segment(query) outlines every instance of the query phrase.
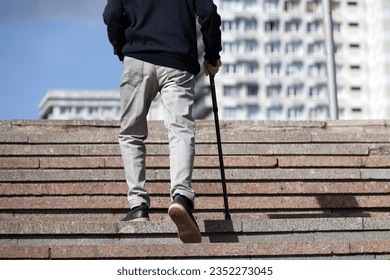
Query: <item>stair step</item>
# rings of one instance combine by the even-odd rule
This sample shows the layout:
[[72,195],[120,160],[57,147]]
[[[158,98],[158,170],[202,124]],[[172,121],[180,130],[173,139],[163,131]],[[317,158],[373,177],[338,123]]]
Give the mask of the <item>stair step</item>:
[[[80,169],[115,168],[123,168],[123,162],[121,156],[109,156],[103,157],[81,156],[77,157],[73,156],[66,156],[61,157],[0,157],[0,168],[5,169]],[[255,167],[275,167],[277,164],[277,158],[269,156],[258,156],[245,155],[241,156],[228,156],[224,157],[224,161],[225,167],[230,168]],[[146,156],[146,168],[169,168],[169,156]],[[219,167],[219,161],[218,156],[195,156],[195,168],[210,167]],[[350,159],[349,157],[343,157],[329,161],[329,165],[335,166],[335,161],[342,165],[361,167],[361,158]],[[330,160],[326,157],[323,157],[323,160]],[[301,160],[310,160],[309,158]]]
[[[390,201],[388,195],[359,196],[342,195],[324,196],[318,197],[309,195],[301,196],[279,197],[281,196],[276,196],[256,197],[251,196],[237,197],[229,197],[229,208],[234,210],[265,209],[292,209],[296,210],[301,209],[323,209],[332,208],[336,209],[341,208],[358,208],[362,209],[369,208],[390,208]],[[88,196],[84,197],[55,197],[45,198],[37,197],[11,198],[0,200],[0,209],[4,210],[9,209],[22,209],[26,210],[49,209],[55,210],[66,209],[70,210],[75,209],[89,209],[124,210],[128,209],[128,203],[125,197],[91,197]],[[219,197],[199,197],[196,201],[196,210],[224,210],[223,199],[220,195]],[[171,200],[167,197],[152,197],[152,207],[156,209],[164,209],[168,207]]]
[[[266,121],[220,121],[221,134],[223,142],[232,142],[236,143],[249,142],[275,143],[292,142],[359,142],[363,143],[388,142],[388,120],[366,120],[362,121],[354,120],[352,121]],[[94,143],[117,143],[118,139],[119,125],[117,121],[31,121],[0,121],[0,143]],[[196,122],[197,143],[209,143],[216,140],[215,133],[214,121],[201,120]],[[149,121],[148,125],[150,133],[147,140],[149,142],[167,143],[167,133],[162,121]]]
[[[390,144],[386,143],[369,143],[365,144],[359,143],[309,143],[266,144],[258,143],[223,143],[223,151],[225,155],[251,155],[255,150],[257,155],[368,155],[372,151],[374,152],[383,149],[390,150]],[[41,144],[43,145],[28,144],[23,146],[14,144],[4,144],[0,146],[0,156],[60,156],[120,156],[120,149],[118,143],[113,144],[79,144]],[[196,153],[201,156],[214,155],[218,154],[216,143],[205,143],[207,144],[198,143],[196,146]],[[146,148],[149,155],[169,155],[169,149],[167,144],[146,144]]]
[[[297,168],[275,169],[252,168],[248,169],[225,169],[226,180],[323,180],[341,180],[382,179],[380,180],[390,179],[390,171],[383,169],[355,169],[323,168],[319,169],[315,168],[307,168],[303,169]],[[54,170],[0,170],[1,182],[22,182],[69,181],[124,181],[124,171],[121,169],[98,169],[70,170],[66,169],[62,170],[52,169]],[[220,176],[220,169],[194,169],[193,176],[193,180],[219,180]],[[170,177],[169,170],[165,169],[146,170],[146,176],[149,181],[169,181]]]
[[[390,218],[354,217],[356,218],[320,218],[290,219],[226,220],[198,220],[198,224],[202,233],[257,233],[277,233],[335,231],[345,231],[347,232],[369,230],[390,230]],[[133,235],[144,234],[165,234],[176,233],[176,228],[172,221],[167,221],[134,222],[82,221],[70,221],[66,222],[50,221],[35,222],[27,221],[22,221],[0,222],[0,235],[35,235],[94,234],[102,234],[106,235],[117,234],[129,234]]]
[[[239,156],[224,156],[224,164],[226,168],[253,168],[260,167],[267,168],[278,167],[282,168],[291,167],[364,167],[368,168],[383,167],[390,167],[390,158],[387,156],[372,156],[368,157],[356,156],[279,156],[241,155]],[[122,158],[118,156],[99,156],[95,157],[89,156],[82,156],[44,157],[0,157],[0,169],[90,169],[109,168],[123,168]],[[219,167],[219,160],[217,155],[209,155],[207,156],[196,156],[194,164],[195,168],[215,168]],[[150,169],[155,168],[169,168],[169,156],[146,156],[146,168]]]
[[[353,195],[376,194],[390,194],[390,181],[338,181],[324,182],[318,181],[314,182],[306,181],[272,181],[256,182],[234,181],[227,185],[227,190],[230,195],[297,195],[301,194],[322,195],[347,194]],[[21,183],[11,183],[0,183],[0,195],[9,197],[36,196],[70,196],[93,195],[106,195],[110,196],[119,195],[125,195],[128,189],[126,182],[77,182],[73,183],[65,182],[56,182],[34,183],[29,182]],[[207,182],[195,181],[192,186],[198,195],[222,195],[221,182]],[[166,191],[169,186],[169,182],[148,182],[147,186],[148,192],[152,195],[167,195]]]
[[133,244],[107,245],[54,245],[50,246],[46,245],[36,246],[0,246],[0,259],[6,258],[15,259],[139,259],[209,259],[216,258],[220,259],[243,258],[243,259],[260,258],[268,259],[275,258],[281,258],[285,259],[292,258],[323,257],[341,258],[347,256],[355,258],[361,255],[366,258],[371,255],[374,258],[379,258],[384,255],[388,255],[390,251],[390,240],[371,240],[369,241],[340,241],[318,242],[291,242],[269,243],[224,243],[202,244]]

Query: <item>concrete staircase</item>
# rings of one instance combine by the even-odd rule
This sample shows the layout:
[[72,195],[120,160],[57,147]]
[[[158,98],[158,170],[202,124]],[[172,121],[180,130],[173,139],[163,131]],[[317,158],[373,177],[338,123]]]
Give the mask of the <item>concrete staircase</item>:
[[390,129],[388,121],[288,122],[252,121],[222,121],[221,126],[227,182],[232,220],[225,220],[214,126],[214,121],[197,121],[197,153],[193,184],[197,197],[195,214],[202,232],[203,244],[181,244],[174,225],[169,219],[166,212],[169,205],[169,169],[167,136],[162,122],[150,122],[147,144],[147,187],[152,196],[151,223],[119,222],[128,210],[127,191],[117,137],[118,129],[117,122],[85,121],[0,121],[0,259],[147,259],[224,258],[250,259],[254,258],[281,259],[390,259]]

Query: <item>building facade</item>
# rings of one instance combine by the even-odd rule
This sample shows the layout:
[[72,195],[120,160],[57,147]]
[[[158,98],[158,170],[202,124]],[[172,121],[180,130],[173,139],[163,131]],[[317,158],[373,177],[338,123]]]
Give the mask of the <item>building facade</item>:
[[[321,0],[215,0],[222,18],[223,46],[222,58],[223,64],[221,73],[217,75],[216,80],[220,115],[222,119],[314,120],[330,119],[329,100],[327,81],[326,49],[323,19],[323,4]],[[388,108],[390,95],[387,76],[389,72],[388,62],[389,40],[384,28],[389,21],[389,0],[332,0],[332,6],[335,54],[336,62],[337,92],[340,119],[361,119],[386,118],[390,116]],[[202,86],[208,85],[206,80]]]
[[53,90],[48,90],[44,97],[39,104],[40,115],[42,119],[85,120],[119,120],[120,116],[120,96],[118,91],[77,90],[67,90],[51,89]]
[[389,30],[390,22],[390,0],[380,0],[374,1],[366,0],[366,5],[365,7],[366,15],[367,32],[365,41],[367,45],[368,53],[366,60],[367,60],[368,74],[366,78],[368,82],[369,103],[370,109],[369,114],[371,118],[382,119],[386,119],[390,118],[390,42],[390,34]]

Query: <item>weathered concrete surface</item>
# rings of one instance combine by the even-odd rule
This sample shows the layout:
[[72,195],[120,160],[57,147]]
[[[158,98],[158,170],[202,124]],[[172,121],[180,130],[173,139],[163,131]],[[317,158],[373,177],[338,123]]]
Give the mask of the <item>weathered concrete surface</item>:
[[222,220],[224,208],[220,179],[219,163],[213,121],[197,121],[196,126],[196,153],[193,186],[197,194],[195,215],[202,233],[202,245],[182,245],[177,237],[176,228],[167,215],[167,209],[170,203],[169,152],[166,130],[162,122],[150,122],[147,144],[147,188],[152,197],[151,223],[119,222],[128,210],[127,190],[118,141],[118,122],[94,121],[22,121],[0,121],[0,259],[124,258],[129,259],[152,258],[236,258],[259,259],[265,258],[342,259],[389,259],[390,209],[390,121],[340,121],[334,122],[314,121],[221,121],[221,127],[231,221]]

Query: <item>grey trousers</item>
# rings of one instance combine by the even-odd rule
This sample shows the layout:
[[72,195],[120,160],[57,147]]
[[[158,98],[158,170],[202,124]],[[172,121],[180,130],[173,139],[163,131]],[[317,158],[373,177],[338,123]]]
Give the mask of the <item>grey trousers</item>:
[[145,187],[146,174],[145,165],[146,148],[144,142],[148,135],[147,116],[151,103],[159,91],[164,109],[164,124],[168,131],[170,158],[170,177],[171,181],[170,192],[171,199],[176,194],[184,195],[193,201],[195,196],[191,183],[195,150],[195,127],[192,115],[192,110],[194,99],[195,76],[187,72],[148,63],[126,56],[123,63],[123,73],[120,88],[122,115],[120,125],[119,140],[124,166],[126,179],[128,186],[128,197],[130,209],[144,203],[150,207],[151,201]]

